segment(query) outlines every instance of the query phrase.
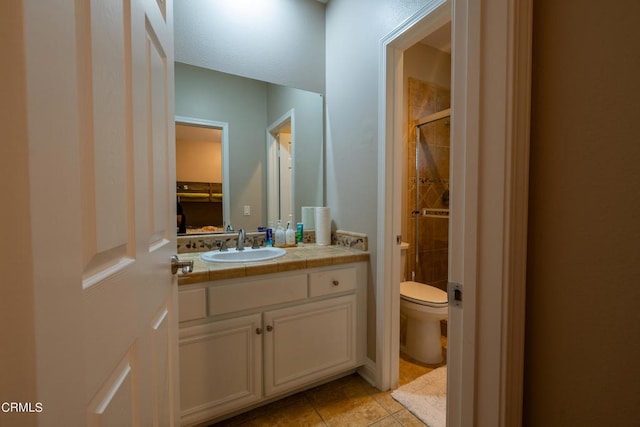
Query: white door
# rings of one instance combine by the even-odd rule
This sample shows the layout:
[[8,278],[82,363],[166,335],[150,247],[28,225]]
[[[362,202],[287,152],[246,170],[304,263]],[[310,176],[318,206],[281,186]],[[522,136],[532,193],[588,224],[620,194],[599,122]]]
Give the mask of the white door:
[[292,215],[293,226],[295,230],[295,212],[293,212],[293,197],[295,190],[293,165],[294,161],[295,127],[295,118],[293,108],[271,124],[267,129],[266,135],[267,141],[267,208],[269,221],[276,221],[280,219],[285,227],[291,213]]
[[[280,205],[280,217],[283,222],[283,226],[286,226],[286,222],[290,219],[289,215],[293,214],[292,205],[292,152],[291,148],[292,140],[290,133],[280,133],[278,137],[279,147],[279,169],[280,189],[279,193]],[[292,227],[295,231],[295,224],[291,224]]]
[[173,115],[173,41],[171,0],[108,0],[48,2],[23,0],[23,15],[16,13],[15,19],[24,21],[25,95],[25,125],[28,131],[29,204],[32,260],[24,281],[33,285],[33,301],[23,306],[34,311],[34,383],[29,399],[41,403],[38,426],[80,426],[175,425],[178,421],[176,280],[170,275],[169,260],[175,249],[175,165]]

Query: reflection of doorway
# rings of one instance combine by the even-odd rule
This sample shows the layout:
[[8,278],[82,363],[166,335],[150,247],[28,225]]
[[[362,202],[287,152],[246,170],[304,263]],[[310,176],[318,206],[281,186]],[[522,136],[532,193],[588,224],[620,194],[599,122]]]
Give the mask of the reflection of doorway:
[[228,223],[229,213],[228,146],[228,127],[226,123],[180,117],[176,117],[176,179],[177,199],[187,223],[187,233],[223,231]]
[[267,131],[267,150],[268,154],[267,171],[267,189],[268,221],[282,220],[285,226],[288,219],[295,221],[293,209],[294,179],[294,161],[294,111],[290,111],[270,125]]

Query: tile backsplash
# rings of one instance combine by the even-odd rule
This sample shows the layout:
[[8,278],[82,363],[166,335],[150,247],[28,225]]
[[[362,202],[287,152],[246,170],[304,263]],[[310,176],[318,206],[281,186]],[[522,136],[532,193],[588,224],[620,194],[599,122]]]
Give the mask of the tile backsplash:
[[[177,241],[177,253],[205,252],[218,249],[222,241],[226,241],[227,247],[232,248],[236,246],[237,240],[237,233],[223,233],[219,234],[207,234],[178,236]],[[332,245],[343,246],[364,251],[368,251],[368,238],[366,234],[338,230],[332,233]],[[257,243],[261,246],[265,246],[265,232],[246,232],[245,246],[250,246],[254,239],[257,239]],[[315,230],[305,230],[303,234],[303,244],[308,244],[315,243]]]

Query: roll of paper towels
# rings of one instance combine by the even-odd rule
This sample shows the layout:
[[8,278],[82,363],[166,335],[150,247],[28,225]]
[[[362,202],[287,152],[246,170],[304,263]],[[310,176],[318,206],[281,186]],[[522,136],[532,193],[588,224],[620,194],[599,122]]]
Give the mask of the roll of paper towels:
[[314,221],[315,219],[315,225],[316,243],[319,245],[331,245],[331,227],[330,208],[326,207],[316,207]]
[[315,229],[315,207],[302,207],[301,212],[302,222],[305,230],[310,230]]

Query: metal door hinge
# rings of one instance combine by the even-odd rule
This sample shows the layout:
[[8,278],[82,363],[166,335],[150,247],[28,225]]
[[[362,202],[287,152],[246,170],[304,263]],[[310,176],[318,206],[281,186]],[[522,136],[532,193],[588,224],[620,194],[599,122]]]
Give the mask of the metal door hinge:
[[463,296],[463,284],[456,283],[452,282],[448,282],[447,290],[449,307],[455,307],[462,308]]

